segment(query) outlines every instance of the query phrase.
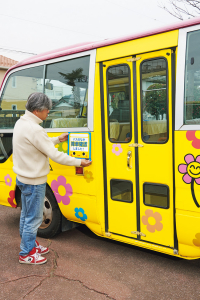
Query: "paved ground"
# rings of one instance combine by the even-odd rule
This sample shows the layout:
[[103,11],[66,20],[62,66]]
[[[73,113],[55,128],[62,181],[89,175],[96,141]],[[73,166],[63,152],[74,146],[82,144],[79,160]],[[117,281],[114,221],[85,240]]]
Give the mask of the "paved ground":
[[50,246],[51,252],[45,256],[48,258],[47,264],[38,266],[22,265],[18,263],[18,256],[20,240],[18,230],[20,209],[13,209],[0,206],[0,236],[1,240],[0,247],[0,300],[15,300],[22,299],[31,300],[44,299],[55,300],[76,299],[80,300],[91,299],[97,300],[112,299],[120,300],[131,299],[200,299],[200,260],[188,261],[149,251],[143,249],[97,237],[86,228],[84,226],[78,229],[63,233],[51,240],[38,239],[42,245]]

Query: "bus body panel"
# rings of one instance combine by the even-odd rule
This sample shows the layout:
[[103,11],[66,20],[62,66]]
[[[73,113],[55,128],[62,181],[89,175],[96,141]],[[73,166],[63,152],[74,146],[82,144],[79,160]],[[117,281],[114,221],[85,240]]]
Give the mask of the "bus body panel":
[[[195,203],[195,198],[198,204],[200,201],[200,192],[198,183],[194,182],[195,184],[189,183],[191,177],[188,177],[189,181],[183,177],[190,174],[191,170],[198,175],[200,171],[200,165],[195,162],[196,158],[200,155],[199,149],[192,148],[192,141],[187,140],[187,131],[175,131],[175,165],[176,199],[176,212],[177,230],[177,234],[178,240],[180,244],[180,255],[193,257],[200,256],[200,232],[199,228],[200,220],[200,216],[199,209]],[[181,173],[181,166],[184,167],[185,165],[185,173]],[[191,161],[188,165],[188,160],[191,156]],[[196,132],[197,138],[199,133],[200,132]]]
[[174,30],[176,31],[172,31],[159,34],[142,38],[113,45],[97,49],[97,53],[96,60],[98,62],[102,61],[116,59],[114,58],[126,57],[130,55],[134,55],[142,53],[157,51],[158,50],[167,48],[176,47],[178,44],[178,30]]
[[[176,131],[174,142],[172,138],[172,99],[171,48],[178,46],[179,29],[171,31],[165,32],[132,40],[119,42],[115,44],[102,44],[97,48],[94,81],[94,130],[91,134],[92,149],[91,154],[93,163],[90,167],[85,169],[83,175],[76,175],[76,168],[63,166],[50,160],[50,171],[47,182],[52,189],[62,213],[68,220],[84,224],[95,233],[100,236],[171,255],[192,259],[200,257],[200,233],[199,229],[200,215],[197,205],[200,198],[199,182],[194,180],[190,182],[187,176],[187,183],[182,179],[186,173],[179,172],[185,167],[178,167],[182,165],[188,165],[184,168],[189,171],[187,156],[192,155],[195,161],[200,154],[199,150],[191,146],[191,142],[186,137],[187,131]],[[164,56],[168,64],[168,93],[169,125],[167,142],[159,145],[144,143],[141,136],[142,129],[141,86],[141,64],[146,61]],[[108,91],[107,70],[114,65],[128,65],[130,72],[131,115],[132,138],[124,143],[116,141],[117,146],[113,149],[114,142],[109,139]],[[0,182],[1,187],[0,204],[16,208],[15,193],[16,186],[15,182],[16,176],[12,170],[12,154],[5,162],[1,163]],[[149,207],[144,204],[144,183],[162,184],[168,187],[169,195],[169,207],[165,209],[157,207]],[[133,201],[129,203],[111,199],[111,183],[112,179],[132,181],[133,190]],[[143,145],[138,151],[139,177],[136,178],[135,152],[130,145],[135,143],[134,95],[133,72],[135,62],[136,70],[138,143]],[[159,215],[159,222],[163,225],[153,232],[148,231],[144,218],[148,209]],[[101,100],[100,81],[100,63],[103,63],[103,73],[105,124],[105,136],[102,136]],[[103,169],[103,156],[102,143],[104,138],[106,146],[106,169]],[[178,240],[178,249],[174,249],[174,218],[176,222],[176,232]],[[107,195],[108,213],[104,196],[104,179],[107,175]],[[57,132],[48,132],[49,137],[58,136],[67,129],[70,133],[70,128],[62,130],[54,130]],[[131,162],[133,168],[127,168],[127,155],[131,148],[132,154]],[[59,151],[67,152],[67,142],[57,145]],[[173,167],[175,176],[175,209],[173,205]],[[139,179],[139,202],[136,201],[136,182]],[[154,226],[152,215],[147,218],[149,225]],[[173,141],[175,152],[175,165],[173,165]],[[67,203],[62,201],[62,197],[68,195]],[[57,193],[52,187],[57,184]],[[136,55],[136,62],[130,60]],[[65,185],[61,184],[61,179],[65,180]],[[106,217],[108,217],[108,229],[106,223]],[[141,211],[136,210],[138,204]],[[115,84],[120,86],[120,80]],[[141,224],[138,228],[138,218]],[[197,164],[192,167],[197,169]],[[110,88],[110,94],[114,93]],[[115,154],[120,151],[120,155]],[[124,192],[122,197],[126,197]]]

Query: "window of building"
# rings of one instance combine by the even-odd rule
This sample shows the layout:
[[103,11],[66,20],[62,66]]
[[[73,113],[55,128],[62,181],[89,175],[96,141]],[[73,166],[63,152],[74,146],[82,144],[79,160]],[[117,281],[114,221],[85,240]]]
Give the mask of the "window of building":
[[12,78],[12,88],[16,88],[16,77],[14,75]]
[[141,65],[141,91],[142,113],[141,117],[142,121],[142,140],[147,143],[165,143],[168,138],[168,110],[167,87],[167,62],[165,58],[158,58],[144,61]]

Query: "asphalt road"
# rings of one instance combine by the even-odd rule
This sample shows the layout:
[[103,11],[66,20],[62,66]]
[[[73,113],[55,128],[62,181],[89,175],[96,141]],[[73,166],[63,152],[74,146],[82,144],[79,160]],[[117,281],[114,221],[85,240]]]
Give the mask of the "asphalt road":
[[75,299],[79,300],[86,299],[92,299],[96,300],[111,299],[121,300],[128,299],[200,299],[200,260],[187,261],[140,248],[97,237],[84,226],[65,232],[50,240],[38,239],[41,244],[50,247],[50,253],[46,255],[48,262],[44,265],[37,266],[23,265],[19,264],[18,258],[20,239],[18,231],[20,208],[16,209],[0,206],[0,236],[1,240],[0,247],[0,300],[18,300],[16,299],[36,300],[46,299],[50,300]]

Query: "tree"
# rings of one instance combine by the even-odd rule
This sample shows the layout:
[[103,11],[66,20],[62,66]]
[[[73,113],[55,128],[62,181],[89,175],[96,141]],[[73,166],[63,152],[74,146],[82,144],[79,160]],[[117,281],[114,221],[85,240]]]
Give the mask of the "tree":
[[162,4],[158,6],[160,7],[169,13],[173,16],[181,20],[185,19],[186,18],[190,18],[195,17],[200,15],[200,0],[169,0],[168,2],[171,7],[172,8],[168,8],[166,5]]
[[161,115],[163,120],[163,114],[166,114],[167,107],[166,92],[166,85],[164,84],[158,83],[154,83],[147,88],[148,92],[146,92],[146,95],[143,108],[143,112],[147,111],[147,112],[156,117],[156,120],[158,120],[160,114]]
[[80,87],[76,86],[76,82],[81,82],[85,77],[86,76],[82,74],[83,70],[82,68],[77,68],[76,70],[72,70],[72,72],[67,74],[60,72],[59,73],[64,79],[67,85],[72,86],[72,92],[74,96],[74,107],[77,108],[80,104]]

